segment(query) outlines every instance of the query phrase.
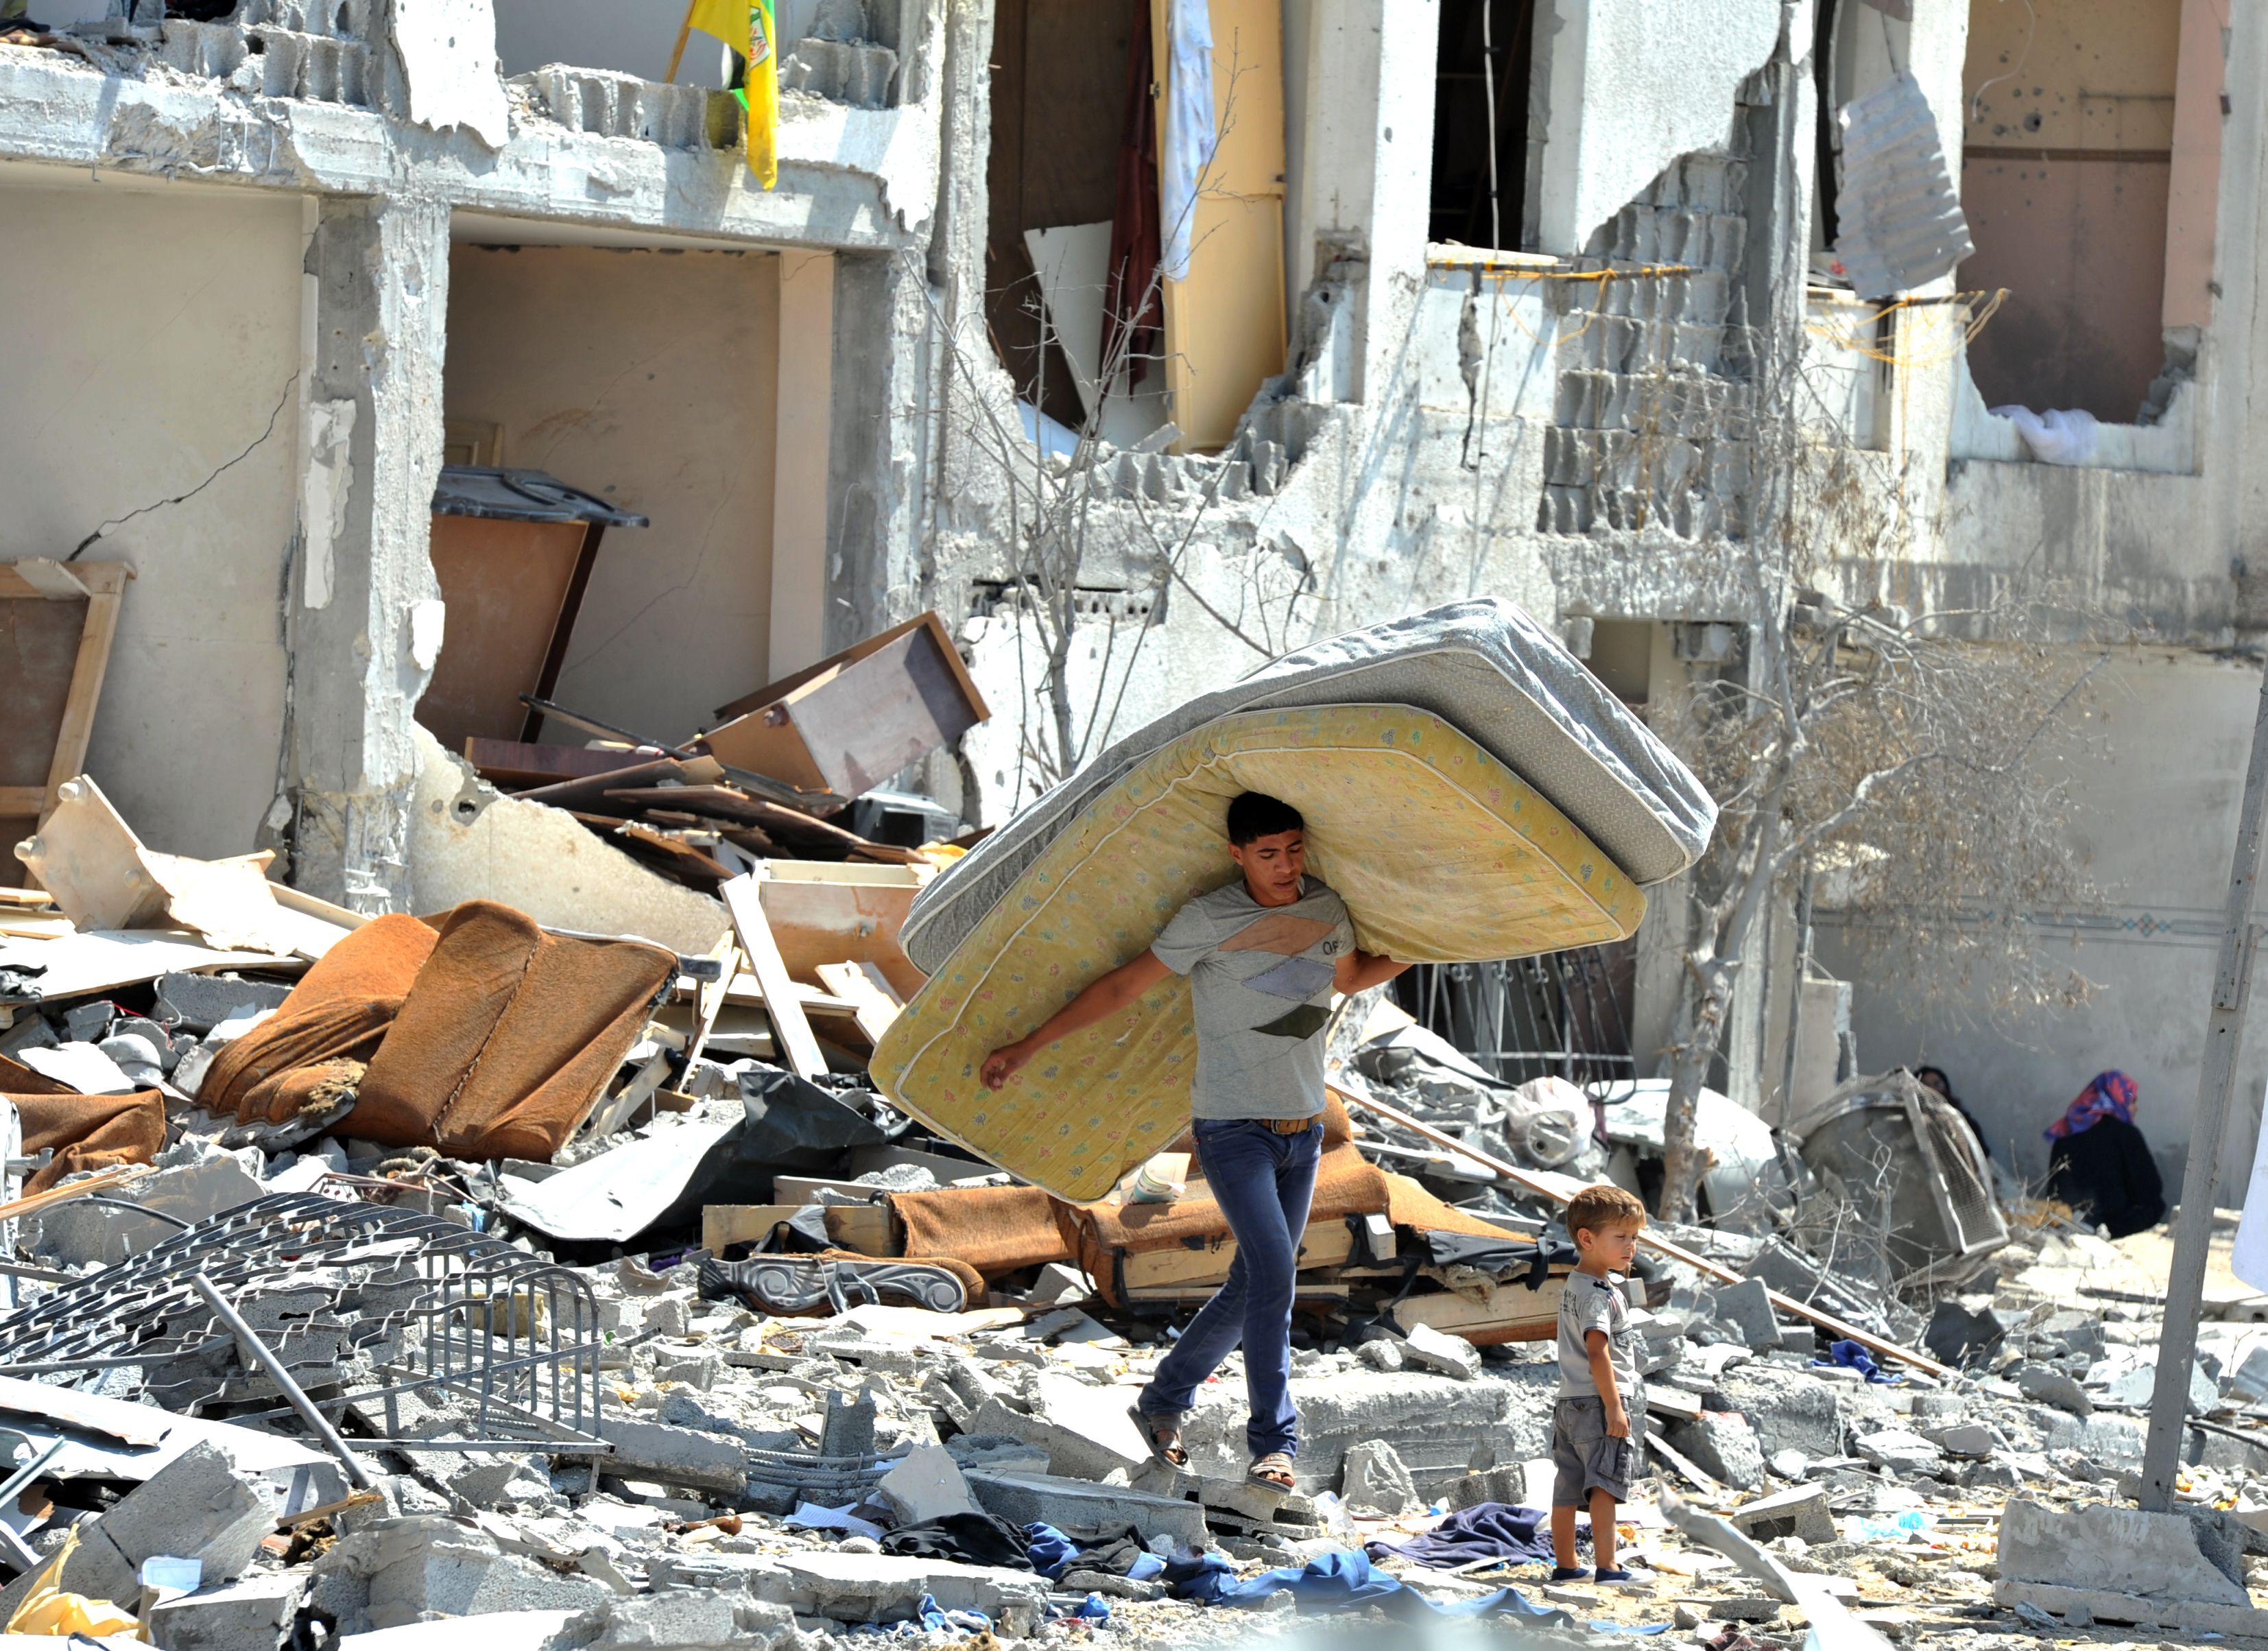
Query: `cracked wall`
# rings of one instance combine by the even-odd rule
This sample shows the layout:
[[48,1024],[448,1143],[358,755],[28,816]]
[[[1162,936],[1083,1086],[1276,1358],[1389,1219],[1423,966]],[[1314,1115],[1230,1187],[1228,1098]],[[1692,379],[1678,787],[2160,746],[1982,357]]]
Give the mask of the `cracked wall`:
[[11,168],[0,181],[0,280],[16,306],[0,396],[0,558],[65,557],[100,528],[80,558],[134,564],[87,763],[127,818],[151,844],[200,857],[244,852],[276,791],[287,666],[277,611],[296,524],[300,214],[296,200],[180,186],[173,188]]

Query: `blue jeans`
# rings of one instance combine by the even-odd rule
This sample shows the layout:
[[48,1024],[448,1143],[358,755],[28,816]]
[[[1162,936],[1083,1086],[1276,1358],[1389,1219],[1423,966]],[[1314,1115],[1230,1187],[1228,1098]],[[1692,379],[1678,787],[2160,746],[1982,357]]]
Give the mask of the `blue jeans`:
[[1299,1244],[1305,1232],[1321,1154],[1322,1122],[1296,1135],[1278,1134],[1256,1121],[1198,1119],[1193,1124],[1197,1157],[1238,1246],[1226,1280],[1160,1363],[1138,1403],[1145,1413],[1177,1416],[1193,1409],[1196,1389],[1241,1341],[1244,1353],[1250,1416],[1246,1434],[1252,1456],[1296,1452],[1296,1413],[1289,1396],[1290,1329]]

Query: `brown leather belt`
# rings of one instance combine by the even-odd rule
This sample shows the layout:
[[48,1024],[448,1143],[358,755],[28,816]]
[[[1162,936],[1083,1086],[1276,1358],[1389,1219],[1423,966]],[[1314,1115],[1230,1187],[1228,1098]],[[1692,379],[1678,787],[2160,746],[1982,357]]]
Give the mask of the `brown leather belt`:
[[1319,1116],[1293,1119],[1270,1118],[1254,1120],[1272,1131],[1287,1136],[1307,1133],[1319,1120]]

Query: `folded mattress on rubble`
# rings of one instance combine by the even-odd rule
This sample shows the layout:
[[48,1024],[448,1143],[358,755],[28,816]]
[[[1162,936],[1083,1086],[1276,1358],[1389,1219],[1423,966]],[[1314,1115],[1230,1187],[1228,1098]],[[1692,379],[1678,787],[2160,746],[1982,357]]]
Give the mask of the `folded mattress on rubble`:
[[1054,1043],[998,1093],[984,1089],[977,1073],[986,1053],[1031,1031],[1088,983],[1146,948],[1181,904],[1233,877],[1224,822],[1230,800],[1249,789],[1282,796],[1305,814],[1309,867],[1346,900],[1359,946],[1401,960],[1451,962],[1511,957],[1623,939],[1636,931],[1646,901],[1632,880],[1562,812],[1473,740],[1435,713],[1404,705],[1364,704],[1249,711],[1217,718],[1162,746],[1108,787],[1042,847],[883,1036],[869,1068],[880,1089],[941,1133],[1070,1202],[1101,1198],[1130,1168],[1163,1148],[1186,1125],[1197,1043],[1188,980],[1171,976],[1144,999],[1132,1031],[1108,1022]]
[[1488,597],[1444,606],[1324,641],[1278,659],[1232,686],[1196,698],[1116,743],[1020,813],[931,883],[916,900],[900,940],[915,965],[933,975],[1040,855],[1104,794],[1155,753],[1223,715],[1269,709],[1359,703],[1395,704],[1437,713],[1535,790],[1641,887],[1676,876],[1701,855],[1714,827],[1716,807],[1692,773],[1578,660],[1517,604]]

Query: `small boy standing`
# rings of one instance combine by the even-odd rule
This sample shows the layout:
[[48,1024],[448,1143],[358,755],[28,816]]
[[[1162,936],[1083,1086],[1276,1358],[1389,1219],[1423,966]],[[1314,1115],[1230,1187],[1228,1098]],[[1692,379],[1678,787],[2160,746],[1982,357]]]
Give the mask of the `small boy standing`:
[[1637,1196],[1609,1183],[1587,1187],[1572,1199],[1564,1219],[1581,1259],[1566,1283],[1557,1320],[1558,1387],[1554,1411],[1552,1535],[1556,1562],[1554,1582],[1579,1580],[1586,1574],[1577,1562],[1576,1511],[1588,1503],[1597,1581],[1629,1581],[1631,1574],[1616,1566],[1616,1506],[1629,1500],[1629,1484],[1641,1469],[1645,1403],[1638,1367],[1638,1337],[1623,1290],[1646,1214]]

